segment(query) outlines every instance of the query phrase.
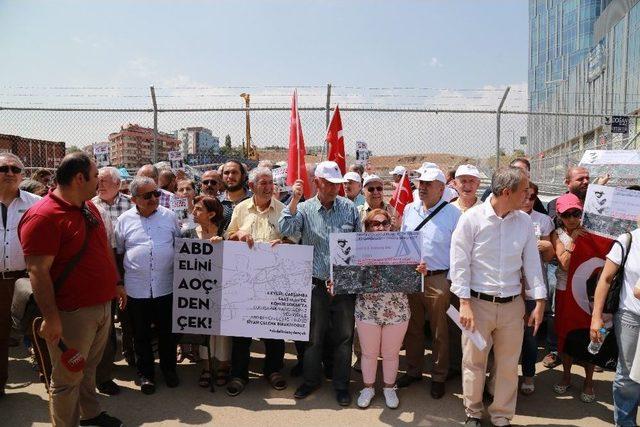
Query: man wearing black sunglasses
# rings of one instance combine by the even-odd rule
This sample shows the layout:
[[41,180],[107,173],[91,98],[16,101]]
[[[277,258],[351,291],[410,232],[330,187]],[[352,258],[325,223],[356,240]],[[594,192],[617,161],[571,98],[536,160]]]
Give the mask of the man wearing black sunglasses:
[[220,179],[220,175],[217,171],[213,170],[208,170],[203,173],[201,183],[201,194],[212,197],[218,197],[220,190],[220,185],[221,181]]
[[26,210],[41,198],[25,191],[21,191],[18,187],[22,179],[22,174],[24,167],[20,159],[11,153],[0,153],[0,205],[2,212],[2,232],[3,240],[0,250],[0,382],[0,398],[4,396],[4,390],[8,377],[8,348],[11,326],[11,307],[16,279],[26,276],[24,257],[16,230],[18,223]]

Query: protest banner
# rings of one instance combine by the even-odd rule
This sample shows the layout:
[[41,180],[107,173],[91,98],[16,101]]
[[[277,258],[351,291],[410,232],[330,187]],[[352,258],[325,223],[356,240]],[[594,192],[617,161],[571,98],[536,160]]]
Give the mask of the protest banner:
[[407,293],[420,292],[422,288],[421,276],[415,270],[421,259],[421,238],[419,232],[388,232],[366,233],[330,233],[330,272],[333,283],[334,294],[354,294],[376,292],[403,292]]
[[176,170],[183,170],[184,168],[183,154],[182,151],[169,151],[168,153],[168,157],[171,167],[171,169]]
[[625,186],[637,184],[640,173],[640,152],[636,150],[586,150],[579,164],[589,170],[591,176],[599,176],[610,175],[609,185]]
[[626,189],[619,187],[613,187],[591,184],[588,189],[585,201],[582,222],[582,226],[590,232],[600,236],[611,238],[615,238],[621,234],[631,231],[637,227],[637,221],[640,216],[640,191]]
[[186,221],[189,217],[188,206],[188,199],[185,197],[180,197],[173,195],[170,200],[170,209],[175,213],[178,220],[181,224]]
[[355,163],[358,165],[366,165],[370,156],[371,152],[368,150],[368,146],[366,142],[356,141],[356,158]]
[[173,300],[173,332],[259,338],[288,339],[302,341],[308,340],[309,332],[313,248],[309,246],[284,244],[272,246],[266,243],[257,243],[250,249],[246,243],[228,241],[217,243],[196,239],[176,239],[176,253],[174,261]]
[[97,166],[102,167],[109,166],[110,164],[109,144],[110,143],[106,142],[99,143],[93,144],[93,151]]

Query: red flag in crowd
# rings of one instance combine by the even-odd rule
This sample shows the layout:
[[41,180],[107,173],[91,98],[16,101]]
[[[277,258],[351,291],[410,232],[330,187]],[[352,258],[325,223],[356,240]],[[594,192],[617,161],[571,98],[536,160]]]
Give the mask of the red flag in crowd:
[[564,345],[568,335],[573,331],[590,328],[593,299],[595,289],[599,275],[605,263],[606,256],[611,248],[613,240],[586,232],[575,240],[575,247],[571,257],[567,282],[565,291],[557,288],[556,292],[555,321],[555,326],[558,338],[558,349],[564,352]]
[[[338,165],[343,176],[347,172],[346,165],[345,149],[344,144],[343,131],[340,112],[337,105],[327,131],[326,141],[328,146],[328,153],[327,160],[336,162]],[[344,189],[341,185],[339,195],[344,196]]]
[[307,199],[311,197],[311,188],[307,174],[306,168],[305,157],[306,152],[297,102],[297,90],[294,90],[292,101],[290,121],[290,127],[289,146],[287,172],[287,185],[292,186],[298,178],[304,181],[304,197]]
[[390,201],[390,205],[394,207],[397,213],[399,218],[402,218],[405,206],[413,201],[413,197],[411,188],[409,180],[407,176],[407,172],[405,172],[402,177],[397,187],[394,192]]

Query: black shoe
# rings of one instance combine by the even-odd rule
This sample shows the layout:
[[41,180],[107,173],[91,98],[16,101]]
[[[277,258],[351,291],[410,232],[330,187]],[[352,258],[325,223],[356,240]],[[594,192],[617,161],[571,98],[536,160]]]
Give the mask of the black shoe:
[[336,390],[336,400],[340,406],[349,406],[351,403],[352,399],[351,395],[348,390]]
[[295,378],[301,376],[303,373],[303,367],[302,362],[298,362],[291,370],[290,372],[290,376]]
[[111,396],[119,394],[121,390],[119,386],[112,380],[105,382],[98,385],[97,386],[98,391],[101,393]]
[[465,427],[481,427],[481,420],[477,418],[467,417],[467,418],[464,424]]
[[96,417],[89,419],[80,421],[80,426],[86,426],[109,427],[119,427],[124,425],[121,420],[109,415],[105,411]]
[[124,356],[126,362],[129,367],[131,367],[135,368],[136,366],[136,362],[135,357],[133,354],[129,353],[125,353]]
[[156,389],[154,381],[148,378],[141,376],[140,379],[140,384],[141,390],[144,394],[149,395],[154,394]]
[[432,398],[437,399],[438,399],[442,398],[445,393],[445,383],[443,382],[438,382],[432,381],[431,386],[430,393]]
[[407,387],[413,383],[416,382],[423,380],[422,379],[421,375],[420,377],[412,376],[408,374],[405,374],[397,380],[397,387],[402,388]]
[[312,387],[307,385],[303,383],[303,384],[298,387],[294,394],[294,398],[299,399],[303,399],[307,397],[314,392],[317,388],[318,387]]
[[178,386],[180,382],[176,372],[174,371],[165,371],[167,372],[163,372],[163,374],[165,381],[166,385],[170,388],[174,388]]

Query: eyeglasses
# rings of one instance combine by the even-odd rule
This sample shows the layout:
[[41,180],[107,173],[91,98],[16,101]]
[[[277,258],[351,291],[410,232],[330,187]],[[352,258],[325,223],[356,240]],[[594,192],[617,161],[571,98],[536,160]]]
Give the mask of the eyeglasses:
[[383,191],[383,187],[367,187],[367,191],[371,193],[373,193],[375,191],[381,192]]
[[215,180],[203,180],[202,183],[204,185],[216,185],[219,183]]
[[572,211],[567,211],[563,213],[560,214],[561,217],[566,218],[572,217],[574,218],[578,218],[582,216],[582,211],[578,210],[570,210]]
[[390,225],[390,222],[387,220],[383,220],[385,221],[373,221],[369,222],[370,227],[376,227],[383,226],[385,227]]
[[148,200],[152,198],[150,197],[154,197],[158,198],[161,196],[161,192],[159,190],[155,190],[153,191],[147,192],[140,195],[138,196],[141,197],[145,200]]
[[18,174],[22,173],[23,169],[19,167],[15,166],[14,166],[2,165],[4,166],[0,166],[0,173],[7,173],[10,171],[14,174]]

